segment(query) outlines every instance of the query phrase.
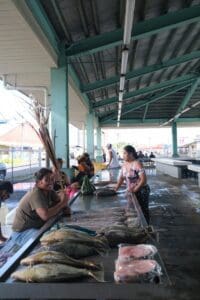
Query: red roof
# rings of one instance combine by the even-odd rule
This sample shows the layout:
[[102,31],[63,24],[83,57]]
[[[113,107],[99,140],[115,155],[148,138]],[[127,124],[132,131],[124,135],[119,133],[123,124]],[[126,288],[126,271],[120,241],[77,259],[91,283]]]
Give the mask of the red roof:
[[0,136],[0,145],[13,146],[21,146],[40,147],[42,146],[41,142],[39,138],[34,130],[29,124],[25,123],[24,123],[22,124],[21,124],[9,131],[7,133]]

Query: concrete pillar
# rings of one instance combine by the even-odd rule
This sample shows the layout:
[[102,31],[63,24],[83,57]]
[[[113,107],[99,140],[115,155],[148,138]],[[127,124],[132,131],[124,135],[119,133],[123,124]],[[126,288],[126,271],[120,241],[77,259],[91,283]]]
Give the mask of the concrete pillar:
[[87,151],[92,159],[93,157],[94,159],[94,114],[92,113],[88,113],[87,115],[86,126],[87,142]]
[[83,152],[86,152],[86,128],[85,123],[82,124],[82,128],[83,142]]
[[99,127],[97,127],[97,150],[98,148],[97,154],[100,155],[101,155],[101,151],[102,153],[101,149],[102,145],[101,140],[101,128]]
[[64,159],[65,161],[64,167],[69,167],[69,128],[68,105],[68,66],[67,64],[63,66],[58,68],[52,68],[51,71],[51,110],[52,108],[51,116],[51,120],[52,136],[55,148],[56,156]]
[[177,144],[177,124],[178,123],[174,122],[172,124],[172,157],[178,157]]

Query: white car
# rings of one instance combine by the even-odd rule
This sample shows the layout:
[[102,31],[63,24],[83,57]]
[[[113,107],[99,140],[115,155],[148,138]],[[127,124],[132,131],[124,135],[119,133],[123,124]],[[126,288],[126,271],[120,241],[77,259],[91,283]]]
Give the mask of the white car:
[[6,176],[7,168],[6,170],[6,165],[4,163],[0,163],[0,180],[4,180]]

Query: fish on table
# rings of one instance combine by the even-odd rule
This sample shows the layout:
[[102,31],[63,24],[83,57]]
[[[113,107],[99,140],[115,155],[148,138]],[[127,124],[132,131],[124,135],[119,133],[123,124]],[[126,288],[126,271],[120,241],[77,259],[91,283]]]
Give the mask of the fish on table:
[[74,259],[65,254],[61,252],[53,251],[43,251],[31,255],[26,257],[20,261],[21,266],[22,265],[32,265],[48,263],[53,263],[64,264],[75,267],[79,268],[83,268],[91,270],[102,270],[103,268],[101,264],[98,264],[91,261]]
[[97,233],[106,237],[108,241],[110,247],[114,247],[122,243],[128,243],[135,244],[144,242],[148,239],[149,235],[146,229],[134,227],[128,227],[124,225],[117,225],[119,226],[114,225],[116,226],[112,226],[105,228],[102,229]]
[[104,281],[104,272],[102,271],[92,271],[87,269],[81,268],[77,268],[70,266],[62,264],[54,263],[50,264],[40,264],[32,266],[29,266],[19,270],[11,274],[11,278],[15,280],[23,281],[28,282],[55,282],[70,281],[75,280],[79,278],[89,277],[93,278],[97,281],[102,282]]
[[64,241],[52,243],[41,247],[41,248],[38,249],[38,251],[54,251],[61,252],[69,256],[77,259],[94,255],[101,254],[99,255],[103,255],[107,254],[107,251],[103,251],[97,247],[93,246],[89,246],[78,242],[74,242],[66,240],[64,240]]
[[59,242],[70,242],[78,244],[83,244],[89,246],[87,247],[92,247],[96,248],[99,252],[105,253],[107,252],[109,248],[107,240],[105,237],[95,237],[83,232],[77,230],[73,230],[64,228],[60,228],[62,229],[55,230],[43,235],[40,240],[41,244],[46,246]]

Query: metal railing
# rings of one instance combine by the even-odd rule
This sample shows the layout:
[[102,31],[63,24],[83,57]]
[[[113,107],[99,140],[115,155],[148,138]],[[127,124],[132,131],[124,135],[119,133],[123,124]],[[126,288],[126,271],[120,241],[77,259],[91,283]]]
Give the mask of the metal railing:
[[27,180],[33,177],[34,173],[40,168],[45,165],[45,161],[43,157],[44,155],[41,151],[41,149],[34,150],[30,148],[17,148],[12,147],[8,148],[0,149],[0,158],[1,168],[0,166],[1,179],[4,179],[9,180],[14,183],[20,181]]

